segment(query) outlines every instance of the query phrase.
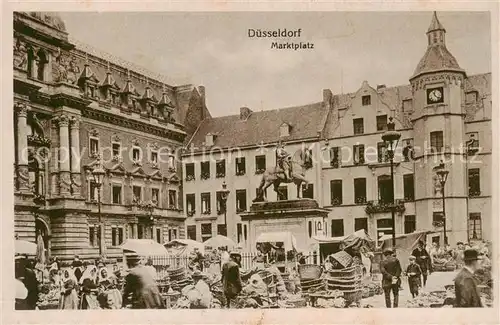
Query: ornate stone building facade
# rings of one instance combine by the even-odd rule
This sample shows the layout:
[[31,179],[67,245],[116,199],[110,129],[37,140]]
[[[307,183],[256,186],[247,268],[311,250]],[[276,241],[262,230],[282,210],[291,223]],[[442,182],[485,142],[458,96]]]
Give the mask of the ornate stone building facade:
[[[356,92],[345,94],[334,94],[328,89],[323,90],[323,101],[307,105],[270,111],[254,112],[247,108],[242,108],[239,115],[205,119],[187,146],[192,150],[183,155],[184,187],[187,234],[189,238],[203,240],[223,229],[224,217],[218,212],[220,186],[224,180],[230,192],[227,207],[227,233],[235,240],[250,248],[248,241],[250,225],[241,217],[249,209],[263,170],[275,164],[274,149],[279,138],[286,142],[286,150],[292,153],[304,143],[313,149],[314,165],[305,175],[311,185],[305,196],[316,199],[320,207],[330,209],[327,220],[316,220],[303,228],[309,239],[319,233],[334,236],[347,235],[359,229],[366,229],[373,238],[392,233],[393,229],[399,234],[422,230],[436,230],[429,240],[443,241],[443,207],[440,187],[433,169],[444,159],[449,175],[445,187],[445,199],[448,243],[478,239],[492,240],[492,198],[491,170],[492,133],[491,116],[491,74],[467,75],[446,47],[445,39],[446,31],[434,13],[427,34],[428,46],[423,57],[412,74],[408,72],[410,84],[393,87],[382,85],[371,87],[366,80]],[[381,136],[387,129],[389,117],[394,119],[396,130],[402,134],[396,151],[394,197],[396,201],[396,226],[392,225],[390,209],[392,198],[390,168]],[[282,189],[291,198],[295,197],[294,184]],[[274,190],[269,190],[269,200],[275,200]]]
[[[63,21],[55,13],[19,12],[14,14],[14,63],[15,209],[15,231],[18,238],[33,241],[42,239],[49,254],[65,259],[77,254],[85,258],[98,257],[100,238],[104,238],[106,257],[119,257],[122,251],[117,247],[128,238],[150,238],[162,243],[173,238],[183,238],[185,234],[180,163],[177,150],[193,132],[202,119],[209,116],[204,99],[204,88],[188,85],[172,86],[163,82],[161,78],[111,56],[70,40]],[[104,168],[105,174],[100,193],[92,173],[98,164]],[[97,198],[101,198],[101,228]]]

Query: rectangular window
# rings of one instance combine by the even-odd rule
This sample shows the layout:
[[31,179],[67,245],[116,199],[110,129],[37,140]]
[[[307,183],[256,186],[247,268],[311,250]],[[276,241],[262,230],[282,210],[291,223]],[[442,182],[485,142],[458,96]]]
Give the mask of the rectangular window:
[[367,106],[371,105],[371,96],[369,95],[365,95],[363,96],[362,97],[362,106]]
[[415,199],[414,190],[414,175],[412,174],[405,174],[407,175],[403,175],[404,189],[404,200],[407,201],[412,201]]
[[242,225],[241,223],[237,223],[237,243],[240,243],[242,240]]
[[312,184],[308,184],[307,188],[303,189],[302,193],[302,197],[305,198],[314,199],[314,185]]
[[156,231],[156,240],[158,243],[162,243],[161,233],[161,229],[159,228],[157,228]]
[[279,186],[278,191],[278,200],[288,200],[288,187],[286,186]]
[[98,193],[99,189],[95,181],[91,180],[89,182],[89,200],[92,201],[97,201]]
[[260,155],[255,157],[255,173],[257,174],[263,174],[266,168],[266,156],[264,155]]
[[357,119],[353,119],[353,131],[355,135],[362,134],[364,133],[364,123],[363,118],[355,118]]
[[202,211],[201,209],[202,214],[209,215],[211,214],[210,197],[210,193],[206,192],[208,193],[201,193],[201,197]]
[[337,206],[342,204],[343,202],[342,180],[331,180],[330,183],[331,201],[331,205],[333,206]]
[[353,148],[353,162],[355,165],[360,164],[364,164],[365,162],[365,149],[364,145],[354,145]]
[[140,162],[142,159],[142,153],[140,148],[138,147],[133,147],[132,152],[133,161],[136,162]]
[[236,160],[236,174],[237,176],[244,175],[246,172],[245,157],[237,157]]
[[466,148],[468,155],[473,155],[478,152],[479,148],[479,136],[478,132],[471,132],[466,134],[466,138],[467,140],[466,144]]
[[186,194],[186,211],[188,216],[190,216],[194,215],[195,211],[195,205],[196,207],[195,198],[195,194]]
[[142,188],[143,187],[134,185],[133,188],[133,201],[134,203],[138,203],[143,201],[142,194]]
[[220,215],[224,213],[225,205],[224,207],[223,193],[219,191],[217,192],[216,193],[216,202],[217,214]]
[[468,231],[469,239],[478,240],[482,240],[482,228],[481,213],[470,213],[469,216]]
[[218,178],[222,178],[226,176],[226,166],[224,158],[223,160],[216,161],[216,177]]
[[196,225],[188,225],[187,228],[187,238],[192,240],[196,240]]
[[343,219],[336,219],[331,221],[331,231],[332,237],[339,237],[344,236],[344,224]]
[[404,232],[405,234],[409,233],[413,233],[416,229],[416,219],[415,215],[405,215],[404,220]]
[[240,190],[236,190],[236,209],[237,213],[241,212],[246,211],[247,207],[247,203],[246,190],[244,189]]
[[402,111],[405,112],[411,112],[413,110],[412,103],[412,99],[404,99],[402,103]]
[[194,163],[187,163],[186,166],[186,181],[194,180],[195,178],[195,172]]
[[384,142],[380,142],[378,143],[377,144],[377,150],[378,162],[380,163],[384,163],[389,161],[387,154],[387,150],[386,146]]
[[330,165],[334,168],[339,168],[341,165],[340,148],[338,147],[334,147],[330,148]]
[[378,220],[377,221],[377,239],[378,239],[383,235],[392,235],[393,231],[393,228],[392,219],[380,219]]
[[431,149],[434,152],[441,152],[443,149],[443,132],[441,131],[435,131],[430,133]]
[[112,234],[111,232],[112,240],[112,246],[117,246],[117,229],[116,227],[112,227]]
[[112,145],[112,150],[113,158],[117,158],[121,157],[121,144],[116,142],[113,142]]
[[393,187],[390,176],[384,175],[377,177],[378,185],[379,199],[380,203],[387,204],[392,203],[393,201]]
[[122,204],[122,185],[120,184],[113,184],[112,189],[112,200],[113,204]]
[[475,91],[471,91],[473,92],[467,92],[466,95],[466,104],[472,104],[476,102],[477,100],[477,92]]
[[119,245],[123,244],[124,240],[124,231],[123,227],[119,227],[118,229],[117,227],[118,233],[118,245]]
[[158,152],[156,151],[151,151],[150,158],[150,162],[153,164],[157,164],[158,162]]
[[362,230],[366,230],[364,231],[368,232],[368,219],[366,218],[355,218],[355,231]]
[[175,190],[170,190],[168,191],[169,197],[169,209],[177,209],[177,191]]
[[218,224],[217,227],[217,232],[218,234],[223,236],[227,236],[227,228],[225,224]]
[[151,195],[152,203],[157,206],[160,206],[160,190],[157,188],[151,188]]
[[95,226],[90,226],[89,229],[89,244],[92,248],[93,247],[97,246],[96,235],[96,230]]
[[443,213],[441,212],[433,212],[433,220],[432,225],[437,228],[443,227],[443,220],[444,222]]
[[377,116],[376,119],[377,131],[383,131],[387,130],[387,115],[380,115],[382,116]]
[[354,181],[354,190],[355,204],[362,204],[366,203],[366,178],[355,178]]
[[202,240],[203,242],[211,238],[212,236],[212,224],[210,223],[204,223],[202,224],[201,225],[201,230]]
[[210,178],[210,162],[208,161],[204,162],[201,162],[200,164],[201,170],[201,174],[200,176],[202,180],[205,180]]
[[476,168],[472,169],[469,169],[468,172],[469,192],[469,197],[474,197],[479,196],[481,195],[480,182],[480,169]]
[[89,140],[90,153],[90,157],[96,157],[99,153],[99,139],[94,137],[91,137]]

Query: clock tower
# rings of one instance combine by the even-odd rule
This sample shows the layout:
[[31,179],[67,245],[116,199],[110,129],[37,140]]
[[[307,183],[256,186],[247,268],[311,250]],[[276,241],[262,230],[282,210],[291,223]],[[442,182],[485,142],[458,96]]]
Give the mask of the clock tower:
[[428,48],[418,64],[413,75],[410,80],[412,90],[414,111],[412,115],[415,157],[415,189],[417,228],[422,229],[434,229],[440,232],[440,241],[443,245],[443,215],[442,190],[433,168],[437,166],[442,159],[450,172],[444,188],[445,198],[446,224],[448,243],[467,240],[467,204],[466,165],[463,161],[463,150],[465,134],[464,89],[465,71],[461,68],[455,58],[446,47],[445,39],[446,31],[434,11],[427,33]]

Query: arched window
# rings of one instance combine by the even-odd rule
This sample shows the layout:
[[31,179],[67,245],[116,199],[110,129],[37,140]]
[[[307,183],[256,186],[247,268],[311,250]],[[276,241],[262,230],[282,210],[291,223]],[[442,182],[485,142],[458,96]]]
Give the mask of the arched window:
[[45,71],[47,66],[48,60],[48,58],[44,50],[40,49],[37,53],[37,61],[36,79],[43,81],[45,80]]

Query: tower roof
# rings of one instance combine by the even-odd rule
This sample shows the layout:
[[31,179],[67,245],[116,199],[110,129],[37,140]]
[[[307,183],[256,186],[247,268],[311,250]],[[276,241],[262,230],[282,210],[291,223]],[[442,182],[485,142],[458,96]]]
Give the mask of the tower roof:
[[427,33],[429,33],[436,30],[441,30],[445,32],[446,32],[445,28],[443,27],[438,18],[437,15],[436,11],[434,11],[430,26],[429,27],[427,31]]
[[456,59],[447,48],[444,38],[445,30],[438,18],[436,13],[434,11],[430,26],[427,31],[428,37],[429,38],[428,47],[424,55],[418,64],[410,80],[415,78],[423,74],[441,71],[455,71],[464,73],[464,70],[459,65]]

